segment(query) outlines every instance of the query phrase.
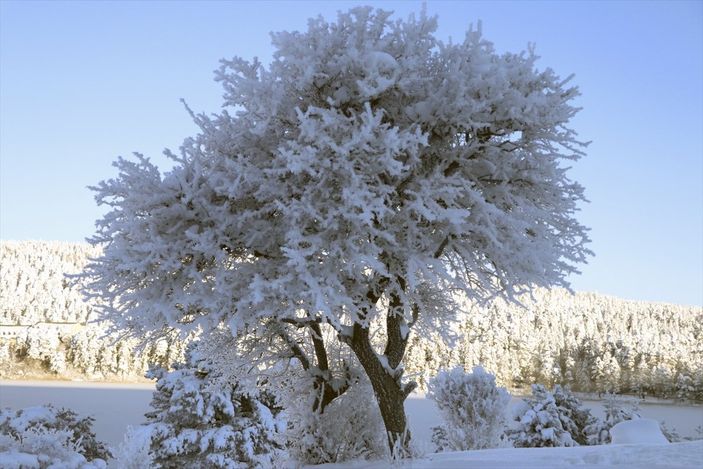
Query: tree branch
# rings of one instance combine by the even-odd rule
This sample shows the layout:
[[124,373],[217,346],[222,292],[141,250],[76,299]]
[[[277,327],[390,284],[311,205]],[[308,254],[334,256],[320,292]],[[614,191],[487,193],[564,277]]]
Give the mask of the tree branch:
[[298,359],[305,370],[310,369],[310,362],[305,353],[297,343],[291,339],[285,331],[278,331],[278,334],[290,348],[292,353],[294,357]]

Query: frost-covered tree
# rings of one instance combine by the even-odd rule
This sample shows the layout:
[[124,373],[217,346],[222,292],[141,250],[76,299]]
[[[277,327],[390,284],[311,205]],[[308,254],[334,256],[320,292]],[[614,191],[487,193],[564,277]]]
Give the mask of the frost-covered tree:
[[[579,92],[549,69],[538,71],[535,52],[498,54],[477,30],[470,30],[463,41],[446,43],[435,38],[436,20],[423,15],[393,22],[390,12],[358,7],[330,23],[321,18],[310,20],[307,31],[273,33],[274,57],[269,65],[241,59],[224,60],[216,76],[224,88],[224,112],[212,116],[192,114],[200,134],[185,140],[178,155],[167,151],[176,166],[164,175],[144,156],[115,162],[120,175],[95,187],[97,202],[112,208],[100,221],[92,242],[105,248],[101,256],[89,265],[90,288],[104,300],[103,312],[120,327],[151,334],[170,328],[209,331],[226,324],[236,334],[249,334],[289,359],[292,355],[316,380],[323,408],[346,390],[327,354],[326,332],[352,349],[369,378],[392,446],[407,447],[404,401],[414,385],[403,379],[403,359],[411,330],[427,331],[442,324],[455,311],[456,290],[481,301],[498,295],[510,298],[537,285],[563,284],[588,253],[586,231],[574,218],[583,188],[568,178],[565,164],[582,156],[584,146],[567,124],[578,110],[570,104]],[[375,323],[381,326],[384,343],[374,347]]]
[[[466,300],[459,322],[457,344],[445,344],[435,336],[413,336],[405,363],[406,374],[420,376],[432,375],[441,367],[449,368],[459,365],[467,369],[480,363],[495,372],[497,383],[504,386],[521,387],[537,382],[550,387],[560,383],[580,392],[600,392],[612,389],[625,393],[656,395],[677,395],[685,399],[699,399],[703,392],[703,308],[650,302],[630,301],[592,293],[571,293],[564,289],[540,289],[519,298],[521,306],[497,299],[484,306]],[[664,363],[669,370],[667,379],[653,371]]]
[[434,428],[433,440],[440,450],[461,451],[473,449],[482,449],[501,446],[504,433],[507,408],[511,397],[505,389],[496,386],[494,376],[480,367],[474,367],[471,373],[465,373],[462,368],[457,367],[450,371],[442,371],[430,380],[428,397],[434,400],[446,424]]
[[199,358],[196,351],[192,348],[187,354],[185,363],[177,364],[172,372],[159,367],[150,371],[149,377],[157,379],[156,387],[151,404],[152,410],[146,413],[150,444],[149,456],[154,467],[163,468],[195,467],[227,468],[236,467],[273,467],[280,447],[277,441],[276,422],[270,410],[255,397],[242,392],[236,385],[229,385],[219,380],[217,371],[211,369],[207,361]]
[[[514,426],[508,430],[508,435],[515,447],[548,447],[577,446],[568,429],[572,426],[556,402],[554,394],[541,385],[532,385],[532,397],[525,400],[526,408],[523,414],[518,415]],[[567,420],[567,428],[563,424]]]
[[591,430],[598,420],[591,414],[589,409],[585,408],[581,402],[571,391],[568,387],[563,387],[559,385],[555,385],[552,393],[559,412],[559,417],[562,423],[563,428],[570,433],[572,439],[579,445],[587,445],[591,436]]
[[80,418],[74,411],[67,409],[57,409],[50,405],[30,407],[14,411],[8,408],[0,410],[0,463],[4,463],[3,467],[79,467],[84,469],[97,468],[104,468],[111,454],[106,445],[95,438],[95,434],[92,430],[93,417]]

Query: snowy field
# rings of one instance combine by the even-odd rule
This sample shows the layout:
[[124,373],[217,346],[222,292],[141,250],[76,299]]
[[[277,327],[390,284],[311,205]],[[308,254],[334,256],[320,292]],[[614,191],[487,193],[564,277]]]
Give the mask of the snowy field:
[[[703,441],[682,443],[671,445],[618,445],[573,448],[499,449],[458,453],[431,454],[431,427],[440,424],[440,418],[432,401],[417,394],[408,399],[406,406],[415,443],[419,450],[428,454],[424,459],[412,461],[407,467],[418,468],[525,467],[562,467],[566,465],[588,465],[592,467],[608,467],[614,465],[626,465],[630,467],[703,467]],[[0,381],[0,407],[20,408],[48,403],[71,408],[83,415],[92,415],[95,419],[94,428],[98,438],[111,445],[119,445],[128,425],[137,425],[144,420],[143,415],[148,409],[153,386],[149,384],[111,384],[76,382],[24,381]],[[668,426],[677,430],[683,437],[695,435],[695,428],[703,423],[703,406],[686,406],[674,404],[644,402],[640,406],[642,417],[666,421]],[[342,465],[329,465],[325,467],[376,468],[388,467],[386,461],[375,464],[361,462]],[[603,410],[599,401],[587,401],[583,403],[601,418]],[[520,398],[513,398],[512,407],[520,402]]]

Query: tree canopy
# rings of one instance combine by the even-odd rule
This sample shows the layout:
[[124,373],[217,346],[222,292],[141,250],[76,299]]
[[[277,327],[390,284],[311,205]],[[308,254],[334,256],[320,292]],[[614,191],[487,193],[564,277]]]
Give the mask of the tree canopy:
[[[457,290],[478,301],[498,296],[511,298],[536,286],[568,285],[565,279],[588,254],[586,229],[574,219],[578,203],[583,200],[582,187],[569,179],[563,162],[580,158],[585,145],[567,125],[578,109],[569,104],[579,92],[549,69],[537,71],[534,51],[500,54],[472,28],[461,43],[445,43],[435,38],[436,19],[424,16],[392,21],[389,12],[357,7],[330,23],[321,18],[310,20],[307,32],[281,32],[272,35],[276,51],[270,64],[240,59],[224,60],[215,77],[223,84],[225,110],[212,116],[191,113],[201,132],[185,140],[178,154],[166,151],[176,165],[164,175],[146,158],[138,154],[135,161],[117,160],[118,177],[97,185],[97,202],[113,208],[100,220],[93,243],[104,246],[103,255],[90,264],[91,289],[105,300],[105,312],[120,324],[144,332],[173,329],[209,331],[226,325],[235,335],[261,330],[289,345],[291,355],[326,382],[329,368],[321,326],[351,348],[371,380],[389,433],[400,434],[406,425],[401,404],[410,389],[402,380],[402,359],[412,326],[429,326],[451,314]],[[385,342],[380,350],[372,344],[370,330],[377,319],[384,325]]]

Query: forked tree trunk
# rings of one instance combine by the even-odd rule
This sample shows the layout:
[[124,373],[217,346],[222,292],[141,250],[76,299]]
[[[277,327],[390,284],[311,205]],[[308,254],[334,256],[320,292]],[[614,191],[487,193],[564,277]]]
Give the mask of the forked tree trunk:
[[409,456],[410,431],[407,427],[407,421],[404,408],[404,402],[408,393],[402,388],[399,377],[393,376],[383,364],[372,347],[369,338],[369,331],[356,324],[354,328],[354,333],[349,345],[355,353],[369,378],[376,397],[387,434],[389,447],[393,456],[403,458]]

